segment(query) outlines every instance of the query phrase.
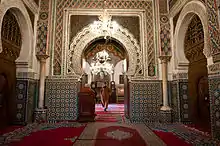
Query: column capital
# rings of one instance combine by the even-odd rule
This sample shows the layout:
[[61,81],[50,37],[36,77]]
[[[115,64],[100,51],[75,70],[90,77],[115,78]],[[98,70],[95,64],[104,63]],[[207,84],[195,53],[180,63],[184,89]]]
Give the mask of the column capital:
[[38,53],[36,56],[39,61],[41,62],[46,61],[46,59],[50,56],[46,54],[42,54]]
[[163,62],[161,63],[166,63],[170,61],[171,57],[172,56],[159,56],[159,59]]

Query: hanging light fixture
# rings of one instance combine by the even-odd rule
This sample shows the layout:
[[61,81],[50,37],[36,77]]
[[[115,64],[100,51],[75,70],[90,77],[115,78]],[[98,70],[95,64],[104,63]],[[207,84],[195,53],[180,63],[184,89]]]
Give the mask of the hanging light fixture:
[[99,19],[98,21],[94,21],[94,22],[91,26],[91,28],[94,33],[104,35],[104,39],[106,39],[111,38],[114,33],[118,30],[118,26],[117,22],[113,21],[112,22],[112,17],[108,12],[106,8],[105,10],[106,5],[106,1],[104,1],[103,13],[98,17]]
[[96,61],[92,63],[91,62],[91,66],[90,69],[92,73],[93,74],[97,75],[98,74],[101,72],[103,72],[105,75],[113,73],[114,65],[108,62],[108,60],[112,59],[109,56],[108,52],[105,50],[102,51],[98,52],[96,55],[94,60]]

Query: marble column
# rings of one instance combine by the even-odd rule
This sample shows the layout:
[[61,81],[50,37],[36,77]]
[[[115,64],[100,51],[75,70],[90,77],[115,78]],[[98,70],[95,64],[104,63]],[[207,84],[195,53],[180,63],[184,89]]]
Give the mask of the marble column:
[[171,57],[169,56],[161,56],[158,58],[160,58],[162,65],[162,79],[163,95],[163,106],[161,108],[162,111],[169,111],[172,109],[169,107],[168,98],[168,74],[167,65],[170,60]]
[[46,64],[46,60],[49,56],[45,54],[37,54],[36,56],[40,63],[40,74],[39,89],[38,106],[36,110],[35,111],[35,121],[37,122],[46,121],[46,113],[47,109],[45,109],[44,103],[44,99],[45,83],[45,77],[46,69],[45,71]]

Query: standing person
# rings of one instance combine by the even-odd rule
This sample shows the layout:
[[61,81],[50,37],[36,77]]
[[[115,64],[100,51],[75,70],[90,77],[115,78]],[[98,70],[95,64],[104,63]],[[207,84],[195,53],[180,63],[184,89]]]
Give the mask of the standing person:
[[105,82],[103,87],[102,88],[100,92],[101,92],[101,101],[103,108],[104,106],[104,111],[107,111],[109,100],[109,99],[111,92],[110,88],[108,87],[106,82]]

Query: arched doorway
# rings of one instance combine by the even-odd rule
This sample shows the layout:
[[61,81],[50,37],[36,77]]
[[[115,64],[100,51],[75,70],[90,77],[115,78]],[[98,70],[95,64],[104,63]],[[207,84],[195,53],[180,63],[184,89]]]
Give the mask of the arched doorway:
[[[142,50],[136,39],[134,37],[127,29],[119,25],[118,24],[118,29],[113,35],[112,33],[111,39],[117,40],[117,42],[119,42],[123,45],[125,50],[126,50],[128,58],[127,62],[129,63],[127,67],[126,77],[124,81],[125,81],[124,86],[125,84],[124,92],[125,96],[124,109],[125,116],[129,118],[130,105],[129,84],[129,79],[136,76],[143,71],[141,62],[143,60],[142,51]],[[65,75],[75,76],[73,77],[79,78],[81,77],[83,73],[82,64],[82,56],[84,49],[81,48],[86,48],[87,45],[98,38],[104,38],[105,34],[106,33],[94,33],[91,28],[92,28],[91,24],[84,28],[79,33],[78,31],[77,35],[70,41],[69,46],[66,42],[65,49],[65,53],[66,55],[64,59],[65,59],[66,64],[63,69]],[[66,38],[66,41],[68,42],[69,38]]]
[[[123,45],[115,39],[111,39],[109,42],[105,42],[107,41],[101,37],[102,38],[97,38],[89,43],[85,48],[82,55],[82,67],[83,71],[86,75],[83,76],[83,86],[90,86],[91,82],[96,82],[97,88],[96,87],[97,97],[98,101],[100,101],[100,90],[103,84],[107,82],[110,88],[112,88],[112,92],[110,100],[110,103],[124,103],[124,88],[126,88],[124,85],[124,76],[127,70],[128,65],[127,64],[128,56],[126,50],[125,50]],[[112,82],[114,82],[114,86],[112,86]],[[101,56],[104,55],[106,56]]]
[[191,19],[191,21],[188,27],[185,37],[184,47],[184,51],[185,55],[189,62],[188,71],[188,83],[189,101],[191,117],[192,122],[198,126],[203,128],[210,129],[210,114],[209,99],[209,95],[208,74],[207,63],[207,59],[203,52],[204,48],[204,33],[203,26],[200,19],[198,15],[194,15]]
[[16,67],[15,60],[19,57],[21,49],[22,41],[21,33],[19,25],[17,20],[14,14],[13,15],[13,10],[9,9],[5,14],[3,18],[2,26],[1,31],[2,51],[0,54],[0,63],[1,69],[0,67],[1,80],[2,78],[1,83],[3,87],[5,90],[1,93],[2,95],[2,105],[0,111],[1,111],[0,115],[1,121],[3,124],[1,128],[2,128],[13,122],[16,115],[16,101],[15,96],[16,88],[15,90],[16,84]]

